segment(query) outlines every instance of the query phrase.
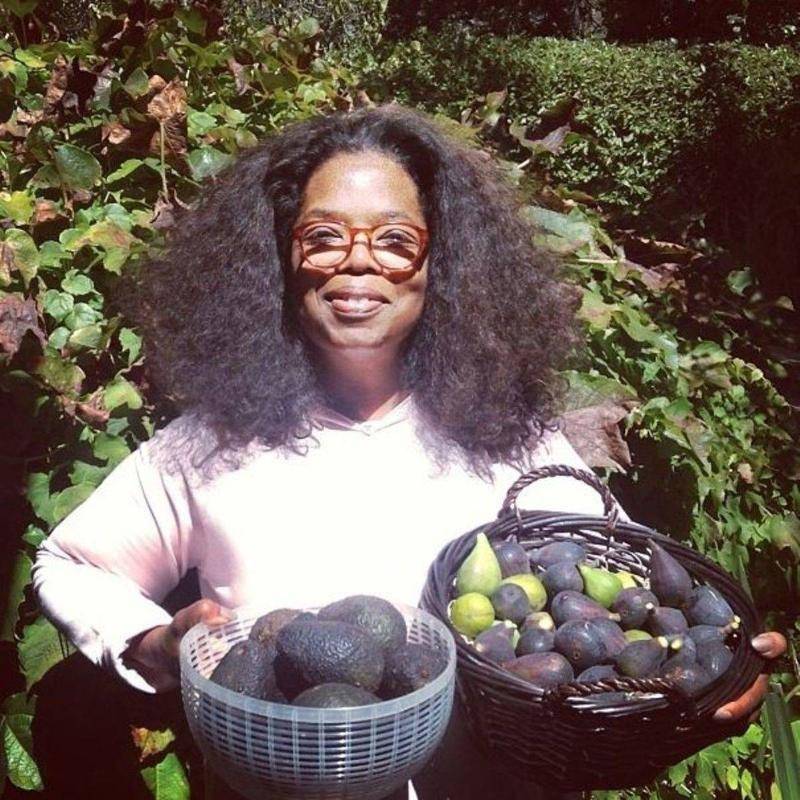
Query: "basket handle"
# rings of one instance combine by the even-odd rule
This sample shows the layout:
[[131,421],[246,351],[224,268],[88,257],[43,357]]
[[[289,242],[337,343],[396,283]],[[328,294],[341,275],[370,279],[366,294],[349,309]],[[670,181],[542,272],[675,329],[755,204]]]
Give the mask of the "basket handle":
[[521,530],[522,522],[516,501],[521,491],[534,482],[543,478],[554,477],[572,477],[585,483],[598,492],[603,500],[607,531],[613,532],[619,519],[619,508],[610,491],[594,473],[565,465],[549,465],[533,469],[521,475],[508,490],[504,501],[497,517],[501,517],[509,512],[515,514]]
[[663,694],[682,703],[686,703],[690,698],[672,679],[662,678],[643,678],[637,679],[625,677],[584,683],[575,682],[560,684],[545,691],[545,699],[550,702],[563,703],[571,697],[585,697],[597,694],[612,692],[627,692],[658,693]]

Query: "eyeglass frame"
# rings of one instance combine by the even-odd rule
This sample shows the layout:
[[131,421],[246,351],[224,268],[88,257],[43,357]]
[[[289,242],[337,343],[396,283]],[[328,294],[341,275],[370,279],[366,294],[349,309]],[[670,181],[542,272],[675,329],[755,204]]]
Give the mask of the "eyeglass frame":
[[[430,237],[428,229],[406,222],[396,222],[396,224],[414,229],[420,238],[420,250],[418,254],[408,267],[397,269],[387,268],[377,260],[373,251],[373,232],[379,228],[394,224],[390,222],[383,222],[371,227],[352,227],[340,220],[330,219],[319,219],[310,221],[295,227],[292,231],[292,241],[297,240],[300,247],[302,259],[309,265],[303,268],[327,274],[334,272],[350,257],[355,241],[355,235],[360,232],[367,232],[369,256],[380,269],[381,274],[388,279],[404,280],[414,274],[421,266],[428,253],[428,248]],[[323,225],[327,223],[334,223],[348,230],[349,244],[343,258],[337,263],[328,267],[319,267],[307,260],[304,244],[301,239],[302,232],[313,225]]]

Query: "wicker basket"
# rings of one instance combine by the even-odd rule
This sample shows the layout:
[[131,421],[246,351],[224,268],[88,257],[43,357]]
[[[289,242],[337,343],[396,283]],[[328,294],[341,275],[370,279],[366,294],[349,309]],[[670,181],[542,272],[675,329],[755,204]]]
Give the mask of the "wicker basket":
[[[490,763],[523,779],[562,790],[619,788],[649,783],[666,767],[676,763],[709,744],[742,732],[747,723],[722,724],[711,719],[716,708],[742,694],[765,668],[765,660],[750,646],[750,638],[761,629],[757,614],[749,598],[724,570],[702,555],[647,527],[619,520],[617,507],[610,493],[594,474],[563,466],[547,466],[522,475],[509,490],[497,520],[461,536],[446,546],[432,563],[420,605],[454,630],[457,649],[457,689],[475,742]],[[510,539],[530,550],[554,541],[571,540],[583,545],[591,562],[643,576],[648,572],[649,556],[648,539],[653,539],[682,563],[697,583],[706,583],[721,592],[741,620],[730,668],[691,700],[669,680],[624,678],[590,684],[569,683],[545,691],[524,681],[477,653],[452,627],[447,614],[457,570],[474,545],[477,532],[483,531],[492,543]],[[543,477],[572,476],[595,488],[604,499],[605,517],[543,512],[519,512],[515,500],[524,487]],[[597,698],[609,692],[631,692],[626,702],[605,703]]]

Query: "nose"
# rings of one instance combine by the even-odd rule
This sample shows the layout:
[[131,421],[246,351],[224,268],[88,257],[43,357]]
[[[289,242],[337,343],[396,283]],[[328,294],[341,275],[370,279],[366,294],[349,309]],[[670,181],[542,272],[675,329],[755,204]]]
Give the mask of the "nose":
[[352,248],[346,259],[338,266],[337,271],[347,271],[360,274],[371,271],[377,274],[381,272],[380,266],[375,262],[370,253],[368,233],[360,231],[354,235]]

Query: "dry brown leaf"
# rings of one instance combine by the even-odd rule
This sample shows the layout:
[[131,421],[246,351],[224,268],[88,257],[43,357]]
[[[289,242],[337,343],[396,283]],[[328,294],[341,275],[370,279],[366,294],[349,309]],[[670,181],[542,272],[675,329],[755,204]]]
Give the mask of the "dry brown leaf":
[[582,459],[592,468],[610,468],[622,472],[632,464],[629,448],[622,437],[618,423],[627,416],[628,412],[625,406],[609,402],[605,402],[600,404],[570,411],[563,415],[566,436]]
[[59,106],[68,84],[68,78],[69,64],[66,58],[62,55],[58,55],[53,64],[53,71],[50,80],[46,86],[43,110],[44,117],[52,117],[58,112]]
[[244,94],[250,87],[247,75],[247,71],[243,65],[239,63],[231,56],[227,61],[227,65],[233,76],[235,81],[236,90],[238,95]]
[[35,209],[32,222],[36,224],[56,219],[59,215],[59,212],[54,202],[49,200],[39,199],[35,201]]
[[128,140],[131,136],[131,131],[119,122],[115,121],[108,124],[104,124],[101,129],[101,139],[115,145],[119,144]]
[[177,79],[170,82],[149,101],[147,108],[148,113],[160,122],[166,122],[171,119],[185,115],[187,108],[187,95],[184,86]]
[[35,302],[32,298],[24,299],[16,295],[9,295],[0,299],[0,348],[10,356],[13,357],[19,349],[23,338],[28,331],[32,332],[44,347],[45,344],[45,335],[39,325],[38,311]]

